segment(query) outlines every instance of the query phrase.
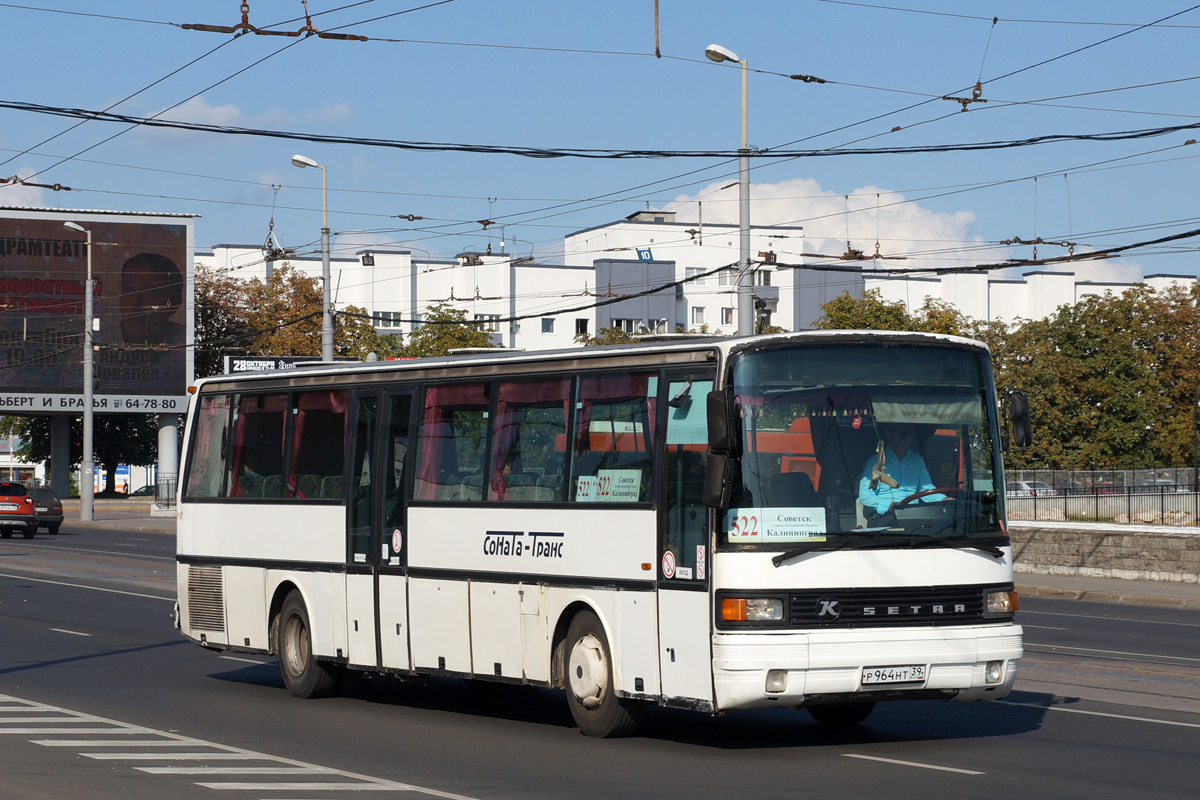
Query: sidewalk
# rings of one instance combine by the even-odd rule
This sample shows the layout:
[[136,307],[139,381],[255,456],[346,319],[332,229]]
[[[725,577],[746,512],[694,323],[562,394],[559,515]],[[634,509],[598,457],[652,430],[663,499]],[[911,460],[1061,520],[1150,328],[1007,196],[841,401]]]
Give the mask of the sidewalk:
[[76,498],[62,500],[64,512],[64,524],[106,529],[116,529],[168,533],[174,535],[176,527],[176,520],[174,516],[151,516],[151,500],[147,498],[138,498],[111,500],[95,500],[93,512],[93,520],[89,522],[80,522],[80,501]]
[[[1151,606],[1200,609],[1200,584],[1175,582],[1044,574],[1018,572],[1015,576],[1016,590],[1022,596],[1081,600]],[[93,521],[86,523],[79,522],[79,503],[78,499],[63,500],[66,523],[104,529],[117,529],[174,534],[176,522],[174,517],[151,517],[150,501],[139,499],[96,501]]]

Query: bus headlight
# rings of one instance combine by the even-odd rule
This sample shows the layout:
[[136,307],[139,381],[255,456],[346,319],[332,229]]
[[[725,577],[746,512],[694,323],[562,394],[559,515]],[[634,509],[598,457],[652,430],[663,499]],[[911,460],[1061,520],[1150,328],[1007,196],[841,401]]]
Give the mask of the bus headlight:
[[985,604],[985,616],[998,616],[1012,614],[1018,610],[1018,596],[1017,591],[995,591],[987,594]]
[[985,667],[985,683],[990,684],[999,683],[1003,676],[1003,662],[999,661],[988,661]]
[[733,622],[762,622],[783,620],[783,601],[779,598],[727,598],[722,599],[721,608],[722,620]]

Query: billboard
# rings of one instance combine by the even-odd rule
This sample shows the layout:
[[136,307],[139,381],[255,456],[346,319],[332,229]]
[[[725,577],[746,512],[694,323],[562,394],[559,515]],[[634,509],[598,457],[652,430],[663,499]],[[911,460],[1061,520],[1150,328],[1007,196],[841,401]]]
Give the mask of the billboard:
[[63,227],[68,220],[91,232],[93,292],[93,372],[94,412],[182,413],[187,407],[186,387],[192,382],[193,303],[193,224],[190,216],[0,208],[0,413],[81,412],[83,405],[83,339],[88,252],[86,234]]

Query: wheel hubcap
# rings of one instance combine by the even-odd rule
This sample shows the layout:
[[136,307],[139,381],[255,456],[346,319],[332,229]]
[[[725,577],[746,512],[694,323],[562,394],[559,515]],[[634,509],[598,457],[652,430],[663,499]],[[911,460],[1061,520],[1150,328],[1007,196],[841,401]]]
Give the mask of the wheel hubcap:
[[600,705],[606,692],[608,683],[608,670],[603,647],[597,637],[592,634],[586,634],[575,643],[571,651],[568,670],[569,684],[573,694],[585,708],[594,709]]
[[288,620],[285,628],[284,647],[284,656],[286,665],[290,673],[297,676],[303,674],[308,659],[308,632],[301,619],[297,616],[293,616]]

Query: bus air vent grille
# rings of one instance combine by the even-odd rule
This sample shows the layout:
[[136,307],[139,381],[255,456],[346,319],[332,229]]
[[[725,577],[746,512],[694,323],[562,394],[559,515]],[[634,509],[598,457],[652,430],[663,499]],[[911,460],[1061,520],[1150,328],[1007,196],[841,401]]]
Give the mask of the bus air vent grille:
[[188,620],[191,629],[215,632],[225,632],[225,625],[223,589],[223,575],[221,566],[201,565],[189,565],[188,580]]

